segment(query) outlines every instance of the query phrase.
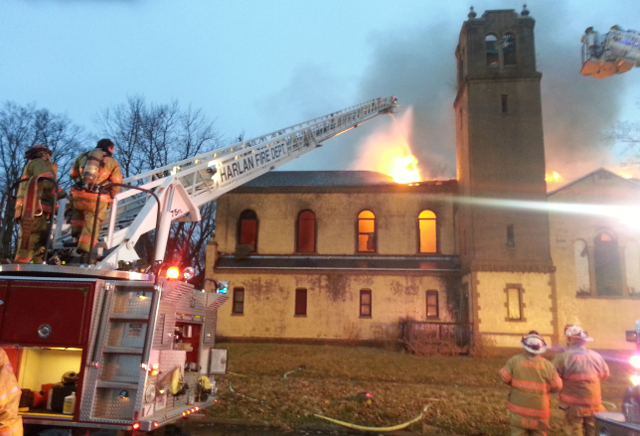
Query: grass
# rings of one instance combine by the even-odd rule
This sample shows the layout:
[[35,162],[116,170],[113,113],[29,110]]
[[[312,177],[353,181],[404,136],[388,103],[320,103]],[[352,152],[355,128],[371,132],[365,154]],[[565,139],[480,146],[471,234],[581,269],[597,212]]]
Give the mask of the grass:
[[[296,427],[318,427],[335,428],[337,426],[313,416],[317,414],[360,425],[372,427],[393,426],[410,420],[420,414],[424,406],[430,405],[424,419],[409,426],[407,430],[424,434],[509,435],[506,401],[509,387],[501,383],[498,372],[507,359],[522,350],[500,351],[485,359],[465,356],[414,356],[406,353],[376,348],[314,345],[226,343],[218,346],[229,349],[228,374],[217,377],[220,402],[210,412],[214,418],[267,424],[285,429]],[[631,370],[625,360],[608,360],[613,377],[603,383],[603,400],[614,403],[619,411]],[[552,395],[551,433],[559,432],[560,416],[557,406],[557,395]],[[358,393],[369,392],[372,396],[370,402]]]

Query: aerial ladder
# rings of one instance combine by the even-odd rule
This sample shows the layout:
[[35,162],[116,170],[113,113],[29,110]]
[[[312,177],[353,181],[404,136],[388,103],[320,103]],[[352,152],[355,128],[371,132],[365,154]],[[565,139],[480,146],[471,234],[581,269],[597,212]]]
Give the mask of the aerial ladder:
[[[395,97],[375,99],[252,139],[243,141],[125,179],[123,184],[134,185],[154,193],[156,198],[143,191],[132,189],[124,190],[116,195],[100,236],[107,255],[96,264],[94,268],[112,270],[117,268],[120,261],[134,262],[139,258],[134,247],[141,235],[157,228],[154,260],[161,261],[165,253],[171,223],[179,221],[195,222],[201,220],[199,207],[213,201],[229,191],[317,148],[325,141],[355,127],[380,114],[391,113],[397,105]],[[62,226],[57,226],[54,238],[54,248],[61,247],[65,236],[62,232]],[[65,207],[59,207],[56,223],[63,223]]]
[[[171,222],[200,220],[200,206],[213,201],[225,193],[320,146],[323,142],[380,114],[393,113],[397,99],[391,97],[374,100],[252,139],[221,148],[126,179],[123,184],[129,188],[116,194],[109,216],[98,237],[107,250],[97,265],[0,264],[0,345],[8,354],[16,373],[19,386],[23,392],[25,409],[20,412],[25,425],[63,428],[66,435],[104,431],[149,432],[216,404],[217,400],[216,375],[226,373],[227,352],[215,344],[217,310],[228,298],[221,288],[197,289],[187,281],[193,276],[193,267],[171,276],[163,261]],[[139,237],[152,229],[156,229],[155,268],[143,271],[120,267],[120,261],[135,263],[138,257],[133,247]],[[54,248],[68,238],[61,225],[56,226]],[[60,205],[56,223],[63,223],[65,206]],[[65,383],[67,374],[76,374],[75,382]]]
[[615,74],[621,74],[630,70],[634,67],[640,66],[640,32],[633,30],[624,30],[616,25],[611,28],[609,32],[602,35],[591,27],[587,28],[582,38],[582,65],[581,74],[598,78],[605,78],[610,77]]

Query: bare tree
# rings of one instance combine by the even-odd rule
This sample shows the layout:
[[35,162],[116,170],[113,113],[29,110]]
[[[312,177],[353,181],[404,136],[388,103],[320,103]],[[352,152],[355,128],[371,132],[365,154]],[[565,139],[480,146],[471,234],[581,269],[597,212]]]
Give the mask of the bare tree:
[[619,146],[619,154],[624,157],[624,165],[627,166],[640,167],[640,122],[624,121],[619,121],[613,128],[613,129],[605,134],[605,139],[613,146]]
[[[223,145],[223,139],[214,126],[214,121],[207,119],[201,109],[182,109],[177,101],[166,104],[148,104],[143,96],[132,96],[123,104],[103,110],[95,119],[104,136],[110,137],[116,144],[116,156],[122,168],[125,178],[179,161],[219,147]],[[172,224],[165,260],[181,264],[195,266],[198,278],[204,280],[204,258],[207,242],[213,233],[215,225],[215,203],[201,206],[202,221],[194,223],[182,222]],[[136,246],[139,255],[147,259],[153,251],[153,235],[147,234]]]
[[[65,114],[54,114],[47,109],[37,109],[33,103],[23,106],[7,100],[0,110],[0,189],[3,196],[9,196],[10,187],[20,178],[25,163],[24,154],[27,148],[36,144],[43,144],[53,151],[53,159],[59,166],[58,175],[60,184],[66,189],[70,183],[68,174],[74,158],[80,148],[80,142],[86,139],[82,128],[72,123]],[[0,254],[3,258],[9,256],[15,251],[16,233],[16,227],[13,221],[14,203],[8,198],[8,207],[1,223],[4,229],[2,244]]]

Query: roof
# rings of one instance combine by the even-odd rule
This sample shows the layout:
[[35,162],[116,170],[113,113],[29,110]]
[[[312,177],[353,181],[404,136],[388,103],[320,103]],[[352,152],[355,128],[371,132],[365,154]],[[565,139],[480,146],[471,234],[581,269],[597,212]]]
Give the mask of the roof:
[[394,184],[393,178],[381,173],[370,171],[271,171],[245,184],[244,186],[260,186],[264,187],[287,186],[356,186],[367,185]]
[[319,192],[357,192],[364,191],[369,192],[373,190],[377,192],[405,192],[410,191],[436,193],[452,193],[457,192],[457,180],[453,179],[447,180],[434,180],[408,184],[397,183],[389,176],[381,173],[369,171],[271,171],[235,189],[232,193],[255,193],[276,192],[280,193]]
[[284,270],[294,272],[315,270],[371,272],[375,271],[386,272],[406,272],[457,273],[460,269],[459,258],[455,256],[268,256],[252,255],[245,258],[238,258],[228,255],[217,258],[215,269],[220,270],[224,269],[228,271],[233,270],[241,271],[256,270],[276,270],[280,272]]
[[607,173],[619,179],[637,187],[640,187],[640,182],[636,179],[631,179],[625,178],[605,168],[600,168],[593,171],[560,187],[554,190],[547,193],[548,198],[549,197],[565,189],[582,181],[599,173]]

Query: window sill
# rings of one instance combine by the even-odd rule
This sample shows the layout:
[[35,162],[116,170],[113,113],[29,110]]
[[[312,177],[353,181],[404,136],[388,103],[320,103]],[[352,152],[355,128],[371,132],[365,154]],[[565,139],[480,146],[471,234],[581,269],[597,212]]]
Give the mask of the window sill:
[[359,318],[362,319],[372,319],[372,316],[370,315],[360,315]]
[[525,322],[528,320],[525,318],[519,319],[515,319],[505,318],[505,321],[507,322],[511,322],[520,323]]
[[640,300],[640,294],[629,295],[609,296],[602,295],[580,294],[576,294],[576,299],[600,299],[623,300]]
[[427,317],[427,321],[440,321],[440,320],[439,316],[434,316],[436,317]]
[[244,316],[244,313],[232,313],[231,316]]
[[297,318],[305,318],[308,316],[305,314],[294,314],[294,317]]

